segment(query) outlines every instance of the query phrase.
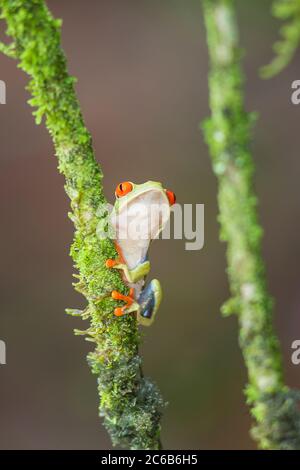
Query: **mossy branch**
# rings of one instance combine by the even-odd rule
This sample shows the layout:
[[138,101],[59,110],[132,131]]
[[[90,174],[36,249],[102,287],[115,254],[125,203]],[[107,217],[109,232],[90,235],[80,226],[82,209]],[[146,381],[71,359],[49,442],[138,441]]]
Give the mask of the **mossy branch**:
[[220,215],[221,239],[227,243],[227,252],[228,274],[232,298],[223,307],[223,314],[237,313],[240,329],[240,344],[247,369],[249,382],[246,391],[247,400],[256,421],[252,434],[262,449],[300,449],[300,414],[297,408],[299,393],[288,389],[284,384],[278,341],[274,333],[272,323],[272,301],[267,291],[265,277],[265,271],[261,253],[261,244],[262,230],[258,222],[257,211],[257,200],[253,188],[253,176],[254,166],[249,148],[251,140],[251,128],[254,122],[254,116],[245,112],[244,105],[243,86],[244,82],[240,62],[241,54],[234,4],[233,0],[203,0],[203,4],[210,61],[209,83],[211,116],[204,124],[205,137],[209,147],[214,171],[218,179],[218,200]]
[[99,206],[106,203],[103,193],[101,171],[94,157],[91,137],[84,124],[79,105],[74,90],[75,79],[68,74],[65,57],[60,44],[60,21],[53,18],[43,0],[1,0],[1,18],[7,22],[7,34],[14,40],[11,46],[2,45],[1,51],[17,58],[19,62],[18,66],[28,74],[31,78],[28,88],[33,96],[29,103],[36,108],[34,113],[39,124],[44,116],[46,125],[52,137],[58,159],[60,172],[64,174],[66,182],[65,188],[71,202],[72,211],[70,216],[75,226],[75,239],[70,251],[79,274],[75,288],[84,295],[88,302],[88,307],[84,312],[70,311],[90,320],[90,326],[86,331],[89,340],[95,343],[95,350],[87,356],[92,370],[98,377],[98,387],[100,399],[100,413],[114,443],[132,449],[159,449],[160,420],[163,402],[159,391],[151,381],[143,376],[141,369],[141,358],[138,353],[139,335],[136,320],[130,315],[120,318],[114,317],[113,312],[116,302],[109,296],[113,288],[127,294],[127,290],[118,273],[105,267],[105,259],[117,256],[113,244],[109,239],[99,239],[96,232],[98,224],[102,222],[105,215],[97,212]]
[[281,72],[291,61],[300,43],[300,0],[275,0],[272,6],[273,16],[285,22],[285,23],[280,30],[282,39],[275,43],[273,48],[276,55],[272,62],[261,69],[261,76],[264,78],[270,78]]

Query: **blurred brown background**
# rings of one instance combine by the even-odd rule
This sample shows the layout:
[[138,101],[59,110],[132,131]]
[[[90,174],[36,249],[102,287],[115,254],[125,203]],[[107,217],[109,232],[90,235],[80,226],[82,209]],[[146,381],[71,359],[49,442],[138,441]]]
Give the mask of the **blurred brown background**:
[[[176,193],[179,203],[205,203],[205,247],[200,252],[184,251],[184,241],[156,241],[151,248],[152,275],[161,279],[164,289],[164,301],[154,327],[146,329],[143,350],[146,373],[156,380],[169,404],[163,420],[163,440],[165,448],[176,449],[255,448],[248,434],[250,421],[243,394],[246,374],[238,345],[236,318],[222,319],[219,313],[220,304],[229,296],[224,257],[225,247],[218,241],[216,182],[198,123],[208,115],[207,56],[200,0],[177,1],[141,0],[64,1],[50,0],[48,4],[55,16],[63,18],[63,45],[68,58],[70,72],[78,78],[77,90],[87,124],[93,135],[96,155],[104,170],[106,195],[111,202],[116,184],[124,179],[142,182],[149,179],[158,180]],[[0,366],[0,448],[45,449],[110,448],[110,441],[97,415],[98,402],[95,379],[91,374],[84,358],[91,345],[71,333],[73,328],[82,326],[81,321],[64,316],[64,308],[84,306],[84,300],[72,289],[72,265],[68,252],[72,237],[72,223],[67,219],[68,201],[63,190],[63,178],[58,174],[51,140],[43,125],[36,128],[27,102],[28,94],[24,89],[28,79],[17,67],[14,61],[0,55],[0,78],[7,83],[7,104],[0,107],[1,294],[0,337],[7,345],[7,366]],[[257,69],[271,59],[271,45],[277,37],[278,23],[270,17],[270,0],[237,2],[242,43],[247,52],[244,64],[247,76],[247,109],[259,111],[260,117],[255,130],[253,150],[257,167],[256,186],[260,201],[260,216],[265,229],[264,250],[270,289],[276,300],[276,327],[282,343],[287,381],[290,386],[300,387],[300,366],[293,366],[290,360],[292,340],[300,338],[300,278],[299,129],[300,107],[290,104],[291,82],[299,78],[299,54],[285,72],[271,81],[261,81]],[[4,27],[2,23],[0,36],[4,39]]]

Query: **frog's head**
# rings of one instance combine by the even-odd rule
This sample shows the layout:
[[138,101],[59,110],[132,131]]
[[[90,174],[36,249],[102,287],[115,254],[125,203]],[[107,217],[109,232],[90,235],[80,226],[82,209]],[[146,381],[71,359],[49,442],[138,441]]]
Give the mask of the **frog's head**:
[[116,198],[114,209],[115,215],[119,221],[118,225],[130,224],[137,227],[138,238],[149,239],[155,238],[163,228],[170,216],[170,206],[176,202],[175,194],[171,191],[164,189],[160,182],[149,181],[142,184],[135,184],[131,182],[123,182],[118,185],[115,192]]

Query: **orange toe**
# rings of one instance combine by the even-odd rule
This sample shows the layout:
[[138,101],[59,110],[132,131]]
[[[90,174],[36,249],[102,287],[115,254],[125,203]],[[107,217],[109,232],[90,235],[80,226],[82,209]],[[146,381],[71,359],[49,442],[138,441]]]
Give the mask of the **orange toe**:
[[116,262],[115,260],[111,259],[107,259],[105,263],[105,264],[107,268],[111,268],[115,266]]
[[114,309],[114,315],[118,317],[123,316],[125,312],[124,312],[123,308],[119,307],[118,307]]
[[120,293],[119,292],[114,290],[114,291],[111,292],[111,297],[115,300],[123,300],[123,298],[124,296]]

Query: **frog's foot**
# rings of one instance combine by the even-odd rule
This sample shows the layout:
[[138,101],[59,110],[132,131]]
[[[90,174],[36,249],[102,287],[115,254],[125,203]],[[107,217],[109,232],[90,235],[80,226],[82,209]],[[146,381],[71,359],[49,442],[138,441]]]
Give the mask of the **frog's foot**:
[[124,295],[117,291],[112,291],[111,296],[114,300],[121,300],[127,303],[123,307],[119,307],[115,308],[114,313],[118,317],[136,310],[138,310],[139,307],[137,303],[135,302],[134,297],[134,290],[135,289],[131,288],[128,296]]
[[123,256],[120,248],[117,243],[115,243],[115,247],[117,252],[117,257],[114,259],[110,259],[112,258],[107,259],[105,263],[105,266],[110,269],[113,268],[120,269],[124,269],[126,265],[125,264]]
[[145,326],[150,326],[153,322],[157,311],[160,305],[162,298],[162,291],[160,283],[158,280],[154,279],[145,287],[141,293],[138,299],[138,303],[140,307],[138,311],[137,318],[139,323]]
[[106,267],[109,268],[113,268],[117,265],[119,264],[119,260],[117,259],[107,259],[105,263]]
[[133,269],[129,270],[123,258],[119,257],[115,259],[107,259],[105,263],[106,268],[113,269],[111,268],[123,270],[127,282],[134,283],[143,278],[147,275],[150,269],[150,264],[148,260],[146,260],[138,265]]
[[116,259],[112,259],[110,258],[106,260],[105,264],[106,268],[111,269],[116,269],[123,270],[127,279],[129,278],[128,269],[126,265],[121,257],[117,257]]

